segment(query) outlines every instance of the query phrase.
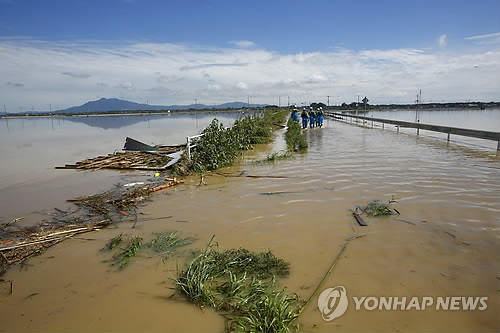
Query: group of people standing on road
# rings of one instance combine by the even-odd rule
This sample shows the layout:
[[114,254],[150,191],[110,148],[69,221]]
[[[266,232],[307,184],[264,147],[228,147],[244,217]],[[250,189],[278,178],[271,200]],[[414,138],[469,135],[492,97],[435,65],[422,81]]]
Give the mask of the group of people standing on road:
[[[302,112],[300,116],[302,119],[302,128],[306,129],[309,123],[310,128],[323,127],[324,115],[322,107],[319,107],[315,112],[312,106],[309,109],[309,111],[304,107]],[[299,115],[298,110],[295,105],[292,114],[292,118],[294,122],[299,122]]]

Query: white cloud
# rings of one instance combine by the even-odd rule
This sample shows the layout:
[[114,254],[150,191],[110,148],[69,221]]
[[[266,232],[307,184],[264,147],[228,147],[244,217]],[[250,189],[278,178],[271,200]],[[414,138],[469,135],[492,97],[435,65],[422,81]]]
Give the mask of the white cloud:
[[244,82],[241,82],[241,81],[237,83],[236,86],[237,88],[242,89],[248,89],[248,85]]
[[[330,104],[355,101],[359,91],[374,103],[411,103],[419,89],[423,89],[425,101],[500,100],[500,50],[494,46],[488,51],[463,53],[441,52],[417,49],[366,50],[358,51],[343,49],[327,52],[284,54],[261,49],[219,48],[210,49],[176,44],[145,43],[113,44],[98,42],[57,42],[7,39],[0,41],[0,75],[4,83],[0,96],[1,101],[14,109],[24,105],[47,106],[51,104],[62,108],[82,104],[96,96],[123,97],[133,101],[149,100],[151,104],[189,104],[196,97],[200,103],[211,104],[237,100],[244,101],[250,94],[253,103],[277,104],[278,97],[290,96],[290,101],[299,104],[303,101],[326,101],[326,95],[330,96]],[[69,77],[78,79],[61,80],[61,73]],[[22,82],[24,88],[20,89],[16,82]]]
[[475,40],[482,39],[499,38],[500,36],[500,32],[495,33],[481,35],[478,35],[466,37],[463,39],[468,40]]
[[235,47],[244,48],[250,48],[255,46],[255,43],[251,41],[245,40],[240,40],[238,41],[231,41],[228,43],[237,46]]
[[496,46],[500,46],[500,32],[496,33],[486,34],[466,37],[464,39],[466,40],[475,41],[479,43],[481,45],[490,45],[495,44]]
[[446,47],[447,45],[447,36],[448,35],[444,34],[440,36],[438,41],[439,43],[439,47],[442,49]]
[[129,90],[133,90],[134,88],[134,84],[131,82],[126,81],[128,82],[124,82],[117,85],[118,88],[121,88]]

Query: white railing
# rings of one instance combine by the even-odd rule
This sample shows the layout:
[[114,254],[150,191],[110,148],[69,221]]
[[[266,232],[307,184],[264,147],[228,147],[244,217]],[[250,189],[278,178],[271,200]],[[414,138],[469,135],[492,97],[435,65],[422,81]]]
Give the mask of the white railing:
[[186,148],[188,160],[191,160],[191,149],[197,146],[196,145],[196,144],[193,145],[191,144],[192,140],[203,136],[205,134],[200,134],[198,135],[192,136],[188,136],[186,142],[187,140]]

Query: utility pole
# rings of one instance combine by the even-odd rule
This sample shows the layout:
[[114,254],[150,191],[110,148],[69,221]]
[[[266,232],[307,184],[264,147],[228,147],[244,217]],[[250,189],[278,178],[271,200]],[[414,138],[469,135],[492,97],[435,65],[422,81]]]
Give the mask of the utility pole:
[[281,107],[280,102],[281,104],[281,96],[279,96],[279,104],[278,102],[279,109]]
[[328,100],[327,103],[328,108],[329,106],[329,100],[330,96],[327,96]]
[[418,95],[417,93],[416,100],[416,105],[415,118],[415,122],[417,122],[419,121],[418,112],[419,104],[421,104],[422,103],[421,98],[422,91],[420,88],[419,93]]
[[290,99],[288,95],[288,108],[290,105]]

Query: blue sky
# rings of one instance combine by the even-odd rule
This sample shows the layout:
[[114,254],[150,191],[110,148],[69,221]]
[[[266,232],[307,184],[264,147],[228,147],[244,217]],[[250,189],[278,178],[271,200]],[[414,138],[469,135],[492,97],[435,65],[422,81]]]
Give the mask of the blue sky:
[[38,110],[50,103],[63,108],[101,97],[115,97],[156,104],[189,104],[196,100],[208,104],[251,98],[256,103],[277,103],[279,96],[289,96],[294,101],[322,101],[329,95],[332,104],[354,101],[358,94],[368,95],[374,103],[411,103],[417,90],[422,88],[424,101],[500,100],[500,0],[452,1],[443,0],[423,1],[390,0],[330,1],[242,1],[64,0],[25,1],[21,0],[0,0],[0,102],[14,109],[28,105],[36,105]]

